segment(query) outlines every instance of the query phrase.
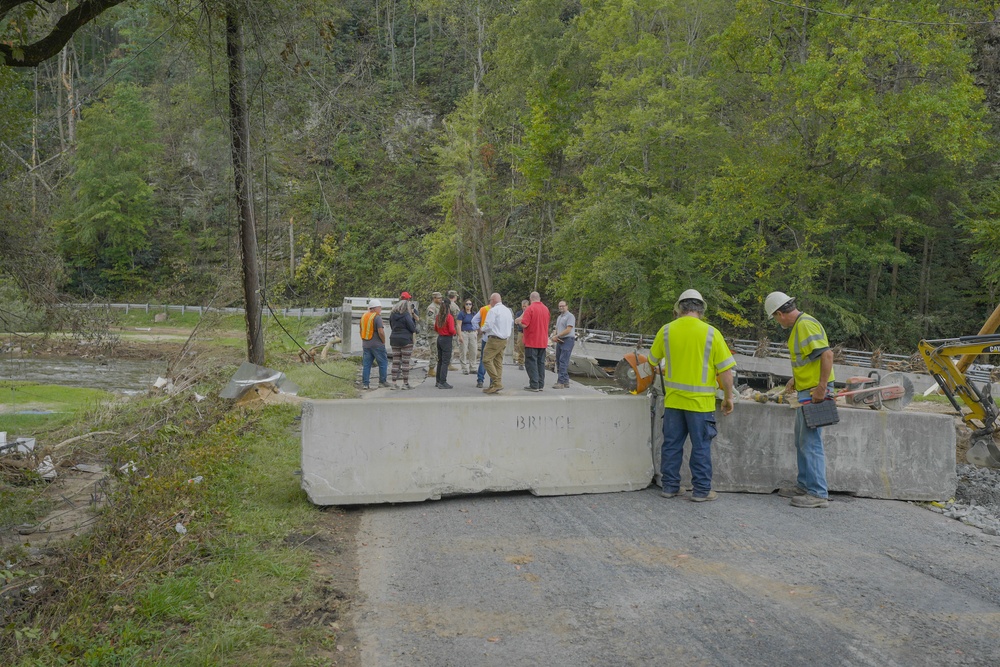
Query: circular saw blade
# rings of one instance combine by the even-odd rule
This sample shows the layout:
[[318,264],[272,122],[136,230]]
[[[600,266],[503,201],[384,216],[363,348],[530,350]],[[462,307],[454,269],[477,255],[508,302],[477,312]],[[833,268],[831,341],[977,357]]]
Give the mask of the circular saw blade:
[[634,366],[634,354],[628,354],[617,363],[614,373],[614,378],[617,384],[623,389],[630,392],[635,392],[637,387],[637,375]]
[[914,390],[911,380],[902,373],[898,372],[893,372],[881,377],[880,386],[897,384],[903,387],[903,396],[893,399],[883,399],[881,402],[886,409],[894,411],[901,411],[913,400]]

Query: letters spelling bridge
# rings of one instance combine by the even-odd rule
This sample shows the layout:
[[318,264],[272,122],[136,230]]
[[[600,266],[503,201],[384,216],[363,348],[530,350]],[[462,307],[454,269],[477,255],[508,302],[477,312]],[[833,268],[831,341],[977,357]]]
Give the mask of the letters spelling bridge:
[[[578,328],[577,340],[580,347],[577,354],[584,354],[602,362],[617,363],[622,355],[636,348],[647,349],[654,339],[653,335],[605,330]],[[918,354],[902,355],[843,348],[835,346],[835,363],[859,368],[927,374],[926,368]],[[163,312],[194,313],[201,315],[210,312],[245,315],[245,309],[238,307],[213,307],[157,304],[103,303],[77,304],[78,307],[124,310],[126,314],[134,310],[149,313]],[[758,341],[746,339],[733,339],[728,341],[734,354],[757,358],[788,358],[785,342]],[[345,299],[345,307],[305,308],[287,308],[273,309],[277,315],[300,319],[304,317],[325,317],[358,308],[354,301],[365,301],[357,298]],[[968,379],[983,383],[991,381],[990,368],[973,368],[967,372]]]

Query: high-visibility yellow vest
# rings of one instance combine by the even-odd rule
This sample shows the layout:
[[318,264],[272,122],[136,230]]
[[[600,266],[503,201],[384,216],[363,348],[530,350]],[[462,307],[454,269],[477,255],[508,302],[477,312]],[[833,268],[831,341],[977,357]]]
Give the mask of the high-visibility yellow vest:
[[[825,329],[818,320],[807,314],[801,313],[790,330],[789,337],[787,343],[796,389],[800,391],[814,388],[819,384],[821,364],[818,354],[814,359],[809,358],[814,352],[830,347]],[[827,382],[833,382],[835,378],[832,368]]]
[[715,395],[717,384],[717,375],[736,366],[733,356],[721,333],[714,327],[694,316],[683,316],[661,327],[655,338],[650,353],[652,363],[657,364],[661,359],[665,392],[664,403],[665,407],[697,412],[712,412],[715,408]]
[[360,325],[360,333],[362,340],[370,340],[374,338],[375,334],[375,320],[378,314],[373,311],[369,311],[362,315]]

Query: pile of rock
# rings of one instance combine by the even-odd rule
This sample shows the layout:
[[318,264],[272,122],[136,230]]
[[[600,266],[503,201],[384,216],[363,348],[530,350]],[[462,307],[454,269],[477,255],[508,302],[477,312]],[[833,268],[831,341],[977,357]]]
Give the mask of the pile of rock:
[[931,510],[980,529],[988,535],[1000,536],[1000,471],[967,464],[959,464],[956,468],[959,480],[954,499],[944,503],[930,503],[926,506]]
[[335,315],[333,318],[322,323],[313,329],[306,338],[306,342],[310,345],[322,345],[332,338],[338,337],[342,337],[342,324],[340,315]]

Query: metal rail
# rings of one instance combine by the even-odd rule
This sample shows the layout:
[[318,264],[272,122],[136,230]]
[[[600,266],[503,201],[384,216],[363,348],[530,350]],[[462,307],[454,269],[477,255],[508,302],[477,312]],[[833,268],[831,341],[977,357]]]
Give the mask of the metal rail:
[[[885,353],[875,354],[866,350],[839,349],[836,363],[870,369],[901,370],[914,373],[927,374],[927,368],[922,364],[913,364],[913,356]],[[632,348],[648,348],[652,343],[654,335],[580,328],[577,333],[577,337],[584,342],[592,342]],[[788,358],[787,346],[783,343],[757,341],[746,339],[735,339],[728,341],[732,352],[748,356]],[[967,377],[978,382],[991,382],[991,374],[989,370],[974,369],[966,372]]]

